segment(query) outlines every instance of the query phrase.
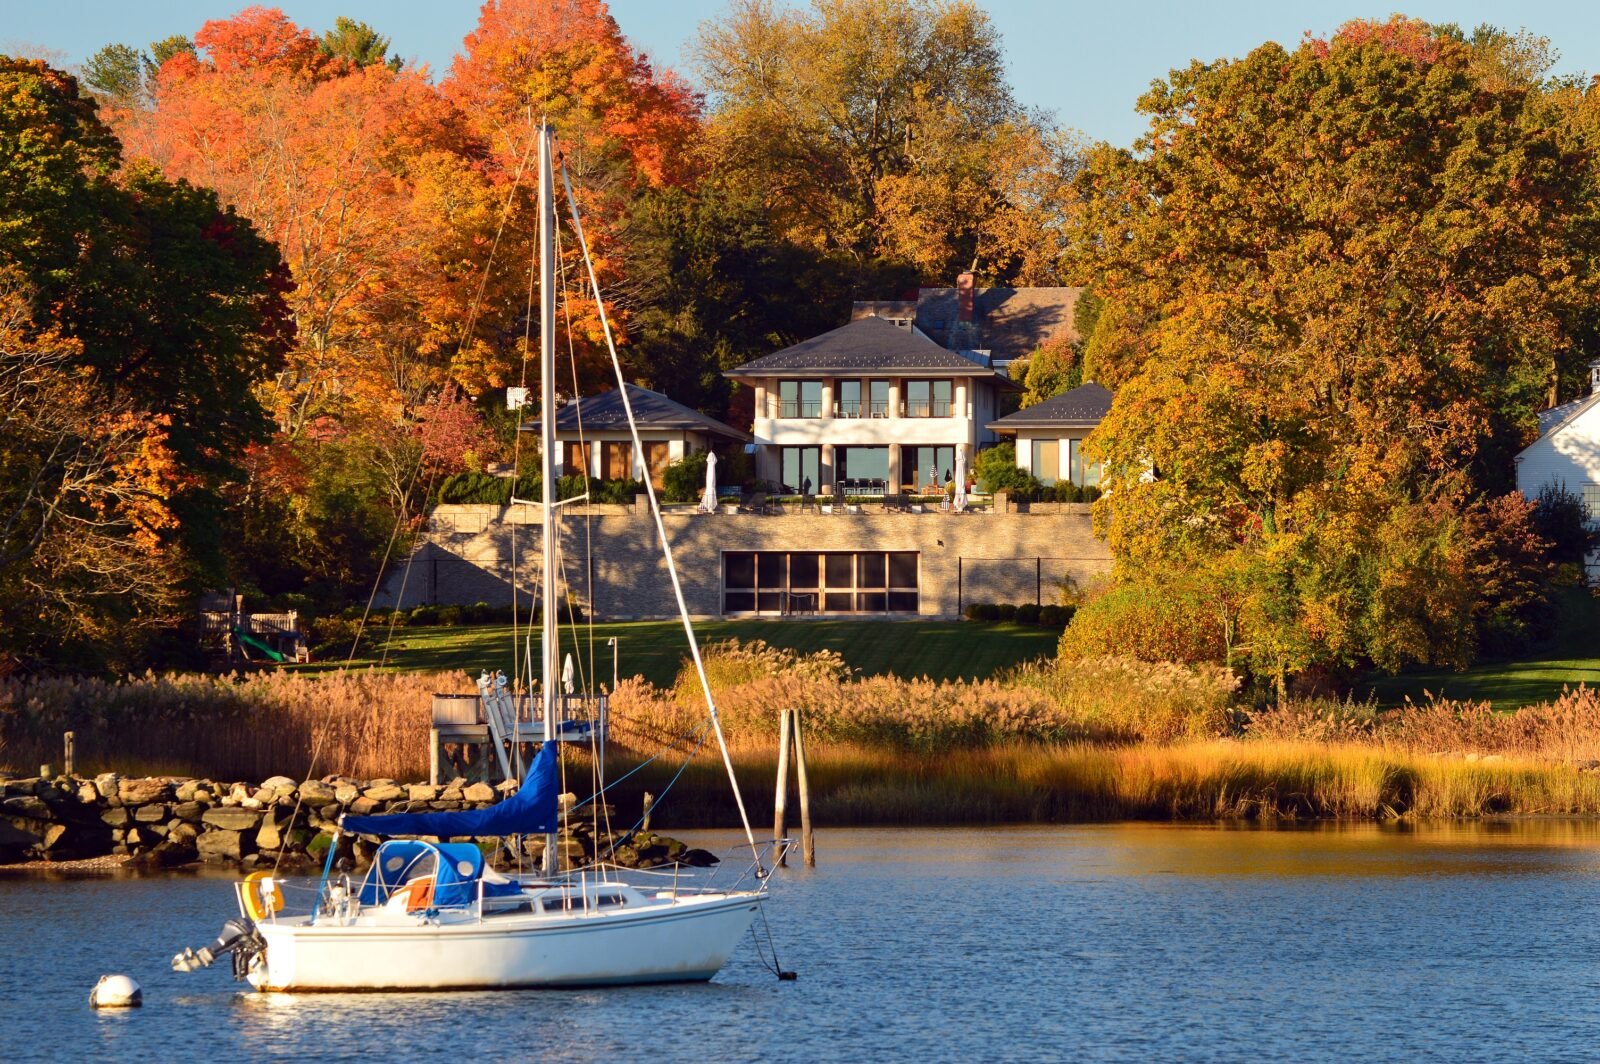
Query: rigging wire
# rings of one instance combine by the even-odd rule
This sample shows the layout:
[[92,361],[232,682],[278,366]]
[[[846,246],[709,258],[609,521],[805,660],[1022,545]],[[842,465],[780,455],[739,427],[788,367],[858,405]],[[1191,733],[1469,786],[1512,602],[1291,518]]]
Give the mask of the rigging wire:
[[[402,497],[400,514],[392,529],[371,590],[344,664],[338,671],[342,674],[348,671],[355,657],[400,530],[409,521],[409,500],[423,466],[426,453],[427,431],[425,426],[422,444]],[[457,346],[457,358],[465,348],[475,326],[495,257],[529,158],[537,141],[533,139],[523,152],[501,210],[495,234]],[[313,778],[327,730],[323,730],[314,741],[305,779]],[[297,788],[296,801],[284,830],[285,838],[291,833],[303,805],[303,791]],[[407,558],[396,600],[397,605],[402,601],[416,552],[412,551]],[[396,618],[391,612],[387,637],[379,665],[386,664],[389,645],[392,641]],[[278,871],[286,848],[280,847],[274,866],[274,876]],[[447,390],[442,388],[434,403],[440,407]],[[436,471],[429,478],[427,490],[430,494]]]
[[[760,854],[742,797],[708,678],[689,614],[652,480],[647,478],[644,483],[691,653],[751,851],[759,866]],[[561,173],[575,232],[596,303],[621,398],[626,412],[635,453],[642,453],[643,447],[608,319],[604,309],[602,292],[589,253],[565,161],[563,156]]]

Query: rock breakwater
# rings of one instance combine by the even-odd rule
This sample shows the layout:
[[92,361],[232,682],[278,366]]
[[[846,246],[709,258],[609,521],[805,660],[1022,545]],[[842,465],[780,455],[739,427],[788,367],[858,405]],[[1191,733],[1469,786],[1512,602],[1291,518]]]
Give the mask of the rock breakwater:
[[[34,861],[61,862],[114,855],[135,868],[161,869],[201,862],[251,869],[261,863],[301,872],[321,864],[334,842],[338,818],[347,812],[359,815],[480,809],[492,805],[517,788],[513,781],[496,785],[457,779],[441,785],[407,784],[390,779],[356,780],[333,776],[298,782],[280,775],[255,784],[199,779],[129,778],[105,774],[91,778],[75,776],[0,778],[0,864]],[[635,867],[706,863],[709,856],[676,840],[643,833],[614,841],[581,817],[568,820],[557,841],[561,868],[579,867],[600,860]],[[506,866],[542,859],[544,836],[517,839],[478,839],[495,865]],[[340,835],[338,857],[364,867],[377,845],[372,837]],[[563,795],[564,809],[571,808],[571,795]]]

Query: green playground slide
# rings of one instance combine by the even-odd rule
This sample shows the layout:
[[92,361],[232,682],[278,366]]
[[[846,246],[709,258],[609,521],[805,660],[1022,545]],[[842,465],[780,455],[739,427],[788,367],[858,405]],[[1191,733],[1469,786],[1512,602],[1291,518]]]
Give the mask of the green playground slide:
[[252,647],[264,653],[275,662],[281,663],[288,660],[287,656],[275,650],[267,644],[259,640],[235,626],[232,630],[233,636],[243,645]]

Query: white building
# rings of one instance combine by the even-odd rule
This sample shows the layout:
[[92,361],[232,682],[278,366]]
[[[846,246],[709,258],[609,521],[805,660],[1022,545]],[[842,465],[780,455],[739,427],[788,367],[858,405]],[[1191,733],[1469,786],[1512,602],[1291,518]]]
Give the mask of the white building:
[[1083,442],[1109,412],[1112,404],[1112,393],[1100,385],[1090,382],[999,419],[987,427],[995,433],[1016,438],[1017,464],[1047,486],[1067,480],[1081,487],[1099,485],[1100,467],[1084,459]]
[[753,388],[756,475],[796,494],[829,494],[838,486],[844,493],[866,493],[928,490],[931,481],[942,485],[955,468],[957,452],[964,453],[969,469],[976,450],[996,440],[987,425],[996,418],[1000,393],[1017,387],[992,367],[986,354],[948,350],[928,338],[911,321],[869,316],[728,371],[726,375]]
[[[665,466],[688,455],[726,444],[747,444],[751,436],[639,385],[628,384],[628,394],[645,454],[635,455],[621,394],[615,390],[567,402],[556,413],[557,475],[576,475],[586,470],[590,477],[598,480],[643,479],[646,468],[658,489]],[[538,419],[523,423],[521,431],[538,433]]]
[[[1600,522],[1600,359],[1590,364],[1591,386],[1590,394],[1539,414],[1540,437],[1516,456],[1517,489],[1527,498],[1536,500],[1544,487],[1562,487],[1581,498],[1592,522]],[[1600,555],[1590,555],[1591,578],[1600,564]]]

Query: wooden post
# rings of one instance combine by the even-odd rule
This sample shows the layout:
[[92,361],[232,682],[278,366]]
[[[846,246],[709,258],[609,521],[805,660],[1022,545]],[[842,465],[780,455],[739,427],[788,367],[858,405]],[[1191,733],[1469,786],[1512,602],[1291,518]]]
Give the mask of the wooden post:
[[815,867],[814,842],[809,805],[809,783],[802,734],[800,709],[793,709],[794,720],[793,735],[801,812],[802,843],[805,867]]
[[[773,837],[775,842],[786,836],[786,804],[789,748],[791,741],[791,709],[780,709],[780,740],[776,780]],[[787,866],[786,853],[780,859],[780,865]]]
[[63,733],[64,749],[64,764],[65,774],[72,775],[74,771],[74,731],[67,731]]
[[644,793],[643,804],[643,816],[641,826],[642,831],[648,833],[650,829],[650,820],[654,802],[654,797],[648,791]]

